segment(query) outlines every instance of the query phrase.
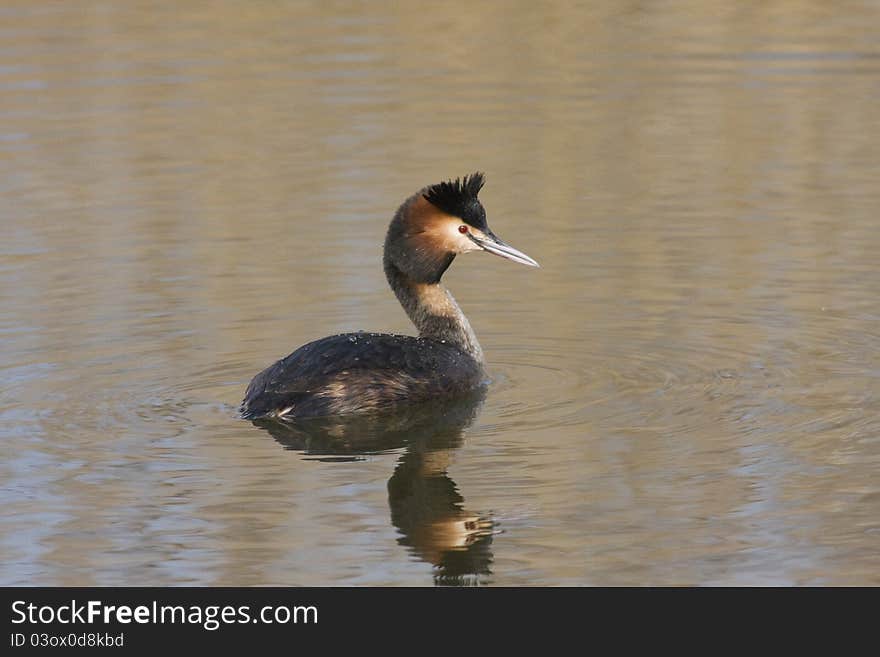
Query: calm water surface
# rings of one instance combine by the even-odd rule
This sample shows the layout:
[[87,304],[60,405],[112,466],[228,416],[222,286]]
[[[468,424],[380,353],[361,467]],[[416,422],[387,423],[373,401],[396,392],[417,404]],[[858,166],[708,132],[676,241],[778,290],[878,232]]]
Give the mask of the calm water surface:
[[[594,3],[582,8],[487,3],[420,8],[286,3],[11,2],[0,12],[0,584],[341,585],[880,584],[880,177],[880,9],[875,3],[777,2]],[[379,257],[387,223],[400,201],[420,187],[479,169],[488,173],[483,199],[495,232],[543,263],[538,271],[483,254],[459,258],[445,278],[483,341],[493,381],[483,397],[374,420],[316,422],[286,430],[255,426],[236,417],[237,405],[252,374],[311,339],[346,330],[412,331],[384,280]]]

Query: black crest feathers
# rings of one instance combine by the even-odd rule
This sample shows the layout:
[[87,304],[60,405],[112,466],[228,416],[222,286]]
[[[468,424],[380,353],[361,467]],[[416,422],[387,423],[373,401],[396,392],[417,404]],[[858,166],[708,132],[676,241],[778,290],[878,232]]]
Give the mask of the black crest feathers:
[[475,227],[484,229],[486,225],[485,211],[477,196],[485,182],[485,175],[479,171],[462,178],[439,183],[428,187],[423,193],[424,198],[441,210],[449,214],[460,218]]

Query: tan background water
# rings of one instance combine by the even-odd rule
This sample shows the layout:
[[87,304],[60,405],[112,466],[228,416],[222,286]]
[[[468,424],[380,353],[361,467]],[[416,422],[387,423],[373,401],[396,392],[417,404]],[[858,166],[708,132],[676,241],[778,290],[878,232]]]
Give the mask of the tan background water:
[[[880,584],[880,229],[880,7],[871,2],[680,2],[389,4],[331,3],[11,2],[0,13],[0,584],[497,584]],[[462,257],[445,277],[482,340],[494,380],[481,406],[390,427],[347,428],[365,442],[280,439],[234,416],[250,376],[306,341],[342,330],[412,331],[383,279],[379,258],[386,224],[401,200],[419,187],[478,169],[488,172],[483,198],[494,231],[544,265],[537,271],[486,255]]]

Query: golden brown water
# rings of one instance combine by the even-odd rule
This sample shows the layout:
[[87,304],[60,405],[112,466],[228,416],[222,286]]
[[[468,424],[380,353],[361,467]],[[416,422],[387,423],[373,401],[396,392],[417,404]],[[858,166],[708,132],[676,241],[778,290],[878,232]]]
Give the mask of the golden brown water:
[[[385,6],[264,3],[38,3],[18,0],[0,11],[0,584],[500,584],[880,584],[880,176],[880,10],[873,2],[593,3],[587,7],[484,3]],[[538,271],[482,254],[460,258],[445,278],[480,336],[494,380],[484,399],[370,423],[329,423],[273,433],[236,418],[236,407],[252,374],[306,341],[343,330],[412,331],[381,275],[380,250],[387,223],[400,201],[419,187],[477,169],[489,175],[482,197],[496,233],[543,264]]]

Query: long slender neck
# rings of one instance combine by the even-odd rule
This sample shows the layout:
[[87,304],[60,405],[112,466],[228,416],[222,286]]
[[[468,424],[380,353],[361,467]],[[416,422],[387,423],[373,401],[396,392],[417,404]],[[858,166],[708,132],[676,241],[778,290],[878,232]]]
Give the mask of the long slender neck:
[[421,283],[411,280],[392,263],[386,254],[384,262],[386,276],[391,287],[407,314],[418,330],[420,337],[443,341],[456,346],[480,363],[484,362],[483,352],[475,335],[467,319],[455,300],[446,288],[440,283]]

